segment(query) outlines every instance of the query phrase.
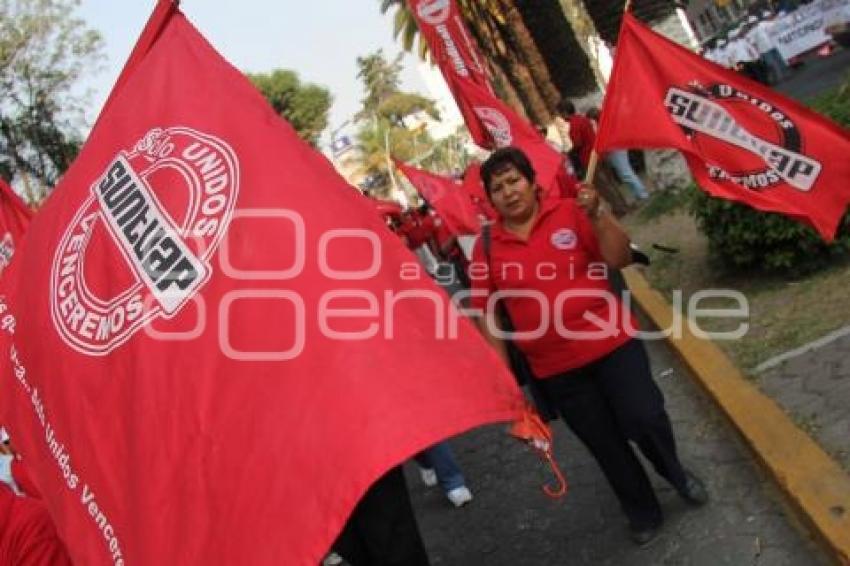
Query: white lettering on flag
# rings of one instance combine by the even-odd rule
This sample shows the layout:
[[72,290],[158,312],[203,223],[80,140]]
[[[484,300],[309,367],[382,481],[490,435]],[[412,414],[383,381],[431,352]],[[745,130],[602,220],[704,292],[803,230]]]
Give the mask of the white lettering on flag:
[[781,147],[755,136],[742,127],[725,108],[713,101],[697,94],[673,87],[669,89],[665,98],[665,104],[674,121],[682,126],[715,138],[745,150],[761,158],[765,164],[788,184],[801,191],[810,191],[822,168],[820,163],[806,156]]

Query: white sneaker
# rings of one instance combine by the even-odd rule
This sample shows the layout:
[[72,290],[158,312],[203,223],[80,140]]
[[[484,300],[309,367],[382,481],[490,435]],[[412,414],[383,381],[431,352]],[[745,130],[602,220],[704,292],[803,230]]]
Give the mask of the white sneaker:
[[472,501],[473,496],[470,490],[466,486],[462,486],[448,491],[446,495],[450,502],[457,508],[459,508]]
[[339,555],[334,552],[332,552],[326,556],[322,563],[322,566],[337,566],[343,564],[343,559]]
[[435,470],[430,468],[420,468],[420,476],[423,483],[428,487],[433,487],[437,485],[438,479]]

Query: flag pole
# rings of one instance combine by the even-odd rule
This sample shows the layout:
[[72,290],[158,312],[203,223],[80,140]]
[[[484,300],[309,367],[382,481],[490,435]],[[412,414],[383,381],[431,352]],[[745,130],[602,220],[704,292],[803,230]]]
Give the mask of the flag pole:
[[[592,184],[598,166],[599,156],[595,148],[591,152],[586,172],[584,182],[586,184]],[[630,10],[632,4],[632,0],[626,0],[624,7],[624,14]]]

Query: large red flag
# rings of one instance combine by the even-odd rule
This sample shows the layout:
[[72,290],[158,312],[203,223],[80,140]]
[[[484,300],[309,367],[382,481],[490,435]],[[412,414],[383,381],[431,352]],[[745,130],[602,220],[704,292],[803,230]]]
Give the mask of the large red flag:
[[494,149],[507,146],[514,146],[523,150],[532,162],[537,176],[537,182],[551,196],[569,196],[574,190],[575,180],[568,175],[564,166],[564,156],[548,144],[544,137],[526,120],[519,116],[506,104],[493,95],[471,81],[455,78],[452,83],[452,90],[471,135],[476,144],[486,149]]
[[467,79],[492,92],[492,88],[483,65],[483,61],[476,46],[470,37],[457,6],[455,0],[408,0],[408,5],[416,20],[421,34],[425,39],[430,49],[432,57],[450,85],[450,79],[455,76]]
[[449,231],[455,236],[477,234],[480,230],[480,224],[470,197],[459,183],[448,177],[436,174],[410,166],[396,159],[395,163],[421,195],[435,210],[446,224]]
[[699,185],[712,195],[746,203],[759,210],[783,213],[811,225],[827,240],[831,240],[850,200],[850,134],[816,113],[766,87],[708,61],[655,33],[627,13],[623,19],[614,68],[604,104],[596,142],[596,151],[642,147],[670,147],[682,151]]
[[300,140],[242,75],[218,55],[177,10],[104,112],[75,163],[34,221],[8,276],[0,311],[0,333],[4,336],[2,416],[23,455],[76,564],[317,564],[360,497],[380,474],[436,441],[484,423],[515,418],[523,401],[507,369],[466,320],[458,321],[447,297],[424,275],[415,278],[403,268],[416,260],[375,214],[373,205],[351,190],[326,159]]
[[0,275],[10,263],[17,247],[27,229],[32,217],[32,212],[21,199],[4,181],[0,178]]

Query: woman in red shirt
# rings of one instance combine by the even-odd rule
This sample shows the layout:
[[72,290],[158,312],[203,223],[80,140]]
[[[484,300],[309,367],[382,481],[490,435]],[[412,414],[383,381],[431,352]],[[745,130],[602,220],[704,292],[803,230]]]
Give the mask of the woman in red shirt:
[[495,151],[481,167],[482,182],[499,217],[491,227],[488,250],[482,237],[476,244],[470,275],[473,291],[472,306],[486,313],[480,322],[483,334],[507,362],[507,354],[493,306],[501,300],[516,331],[511,339],[527,357],[536,380],[548,400],[595,457],[616,494],[630,524],[633,540],[644,545],[655,537],[662,523],[661,509],[648,477],[628,441],[633,440],[661,476],[667,479],[684,499],[696,505],[706,503],[708,495],[701,481],[682,467],[677,455],[675,441],[661,392],[653,380],[644,345],[632,336],[629,311],[611,291],[606,270],[623,268],[631,262],[628,236],[610,212],[604,209],[594,188],[581,186],[576,199],[542,201],[530,161],[519,149],[508,147]]

